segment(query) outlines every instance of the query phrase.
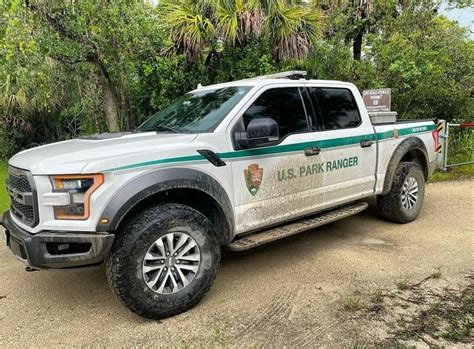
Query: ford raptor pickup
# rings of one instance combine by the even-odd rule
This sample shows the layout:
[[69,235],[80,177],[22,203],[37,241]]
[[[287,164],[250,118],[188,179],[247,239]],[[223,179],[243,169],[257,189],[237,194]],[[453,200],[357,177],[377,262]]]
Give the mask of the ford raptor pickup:
[[110,287],[121,302],[132,311],[144,317],[158,319],[178,314],[196,305],[210,288],[217,273],[222,248],[242,251],[359,213],[368,207],[365,199],[376,196],[379,217],[398,223],[407,223],[415,220],[422,208],[426,180],[434,170],[438,137],[432,120],[396,121],[373,125],[358,88],[347,82],[304,79],[301,72],[284,73],[196,88],[155,114],[132,132],[99,134],[42,146],[20,152],[9,160],[7,188],[11,201],[10,208],[0,221],[4,228],[8,249],[31,270],[84,268],[104,265]]

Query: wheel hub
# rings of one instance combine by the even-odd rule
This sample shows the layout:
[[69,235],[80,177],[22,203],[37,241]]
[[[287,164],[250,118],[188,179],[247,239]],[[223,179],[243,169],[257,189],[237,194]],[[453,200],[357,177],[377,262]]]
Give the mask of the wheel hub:
[[143,278],[148,287],[155,292],[159,294],[171,294],[179,291],[186,287],[192,282],[200,267],[201,257],[198,245],[194,239],[189,235],[183,232],[173,232],[160,237],[150,246],[143,260],[142,269]]
[[407,177],[402,187],[401,198],[402,204],[404,208],[409,210],[413,209],[416,205],[418,198],[418,182],[416,178],[411,176]]
[[168,257],[166,260],[165,264],[169,267],[175,266],[173,265],[177,262],[176,261],[174,257]]

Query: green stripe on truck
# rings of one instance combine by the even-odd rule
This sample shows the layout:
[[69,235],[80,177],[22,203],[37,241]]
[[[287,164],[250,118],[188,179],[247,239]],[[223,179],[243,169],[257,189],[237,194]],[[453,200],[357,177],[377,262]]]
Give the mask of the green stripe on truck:
[[[242,150],[219,153],[217,155],[223,159],[231,159],[283,153],[287,153],[304,150],[304,148],[312,146],[317,146],[323,149],[355,144],[363,140],[380,140],[394,138],[394,130],[383,132],[357,136],[337,138],[326,140],[305,142],[286,145],[278,145],[269,147],[259,148],[248,150]],[[149,161],[111,168],[104,171],[118,171],[163,164],[187,162],[205,160],[203,156],[199,154],[194,155],[175,157]],[[432,131],[435,127],[434,123],[433,125],[428,125],[399,129],[397,129],[399,136],[404,136]]]

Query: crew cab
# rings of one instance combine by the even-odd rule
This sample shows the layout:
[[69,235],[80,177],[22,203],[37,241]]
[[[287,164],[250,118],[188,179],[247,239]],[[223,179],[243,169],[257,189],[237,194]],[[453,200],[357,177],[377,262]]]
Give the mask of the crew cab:
[[358,213],[367,208],[366,198],[376,196],[380,217],[393,222],[408,223],[417,217],[422,207],[426,180],[435,168],[437,136],[434,124],[431,120],[397,121],[373,125],[356,86],[348,82],[303,79],[304,73],[295,71],[197,88],[154,115],[132,132],[97,134],[92,136],[45,145],[20,152],[9,160],[7,187],[11,200],[10,210],[3,215],[7,246],[27,266],[27,270],[84,268],[105,264],[108,281],[116,296],[133,312],[148,318],[163,318],[182,312],[197,304],[211,286],[217,272],[222,247],[239,252]]

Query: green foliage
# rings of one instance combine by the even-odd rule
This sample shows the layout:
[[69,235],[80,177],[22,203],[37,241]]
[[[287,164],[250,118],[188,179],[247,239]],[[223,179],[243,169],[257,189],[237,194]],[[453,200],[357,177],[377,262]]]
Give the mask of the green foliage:
[[351,18],[354,14],[345,6],[335,10],[329,10],[325,40],[315,42],[313,54],[304,62],[295,66],[308,70],[311,77],[352,81],[361,89],[388,87],[392,88],[392,109],[397,111],[401,119],[432,118],[474,120],[474,42],[469,38],[467,30],[433,12],[434,2],[408,2],[395,11],[392,2],[375,2],[370,16],[361,60],[352,59],[353,50],[349,39],[354,29]]
[[269,44],[263,39],[254,39],[244,46],[239,46],[226,48],[221,58],[218,66],[214,68],[216,73],[216,82],[223,82],[253,77],[272,73],[278,71],[278,66],[273,59],[267,48]]
[[447,172],[440,170],[435,171],[429,179],[430,184],[431,183],[448,181],[452,181],[466,179],[470,179],[474,178],[474,165],[472,164],[470,165],[465,165],[457,167],[450,168]]
[[385,22],[382,35],[372,37],[372,50],[367,56],[376,63],[376,69],[380,79],[387,86],[392,88],[394,107],[402,118],[441,118],[449,120],[456,118],[470,118],[474,117],[471,99],[474,86],[474,43],[467,38],[466,31],[444,18],[437,16],[432,12],[416,10],[403,12],[399,17]]
[[[287,0],[265,1],[196,0],[160,1],[156,7],[140,0],[97,1],[6,0],[0,2],[0,157],[6,158],[23,148],[98,132],[133,129],[149,116],[200,83],[204,85],[256,76],[289,69],[306,69],[312,78],[352,81],[361,89],[383,87],[392,87],[392,107],[403,118],[436,118],[474,120],[474,45],[466,30],[433,12],[439,2],[428,0],[347,2],[327,0],[299,1]],[[473,155],[471,141],[459,139],[453,146],[459,159]],[[449,1],[450,5],[460,7],[472,5],[467,1]]]
[[448,149],[449,163],[459,163],[471,161],[474,161],[474,128],[467,128],[451,127],[449,131],[449,144]]
[[324,41],[320,41],[315,44],[313,53],[305,62],[302,67],[307,70],[310,77],[320,79],[328,79],[351,80],[354,69],[354,63],[352,59],[352,54],[350,48],[339,35],[335,37],[331,38]]
[[[9,197],[6,191],[6,189],[3,185],[1,186],[0,187],[0,214],[1,214],[8,209],[9,203]],[[0,162],[0,183],[5,183],[7,179],[8,174],[7,173],[7,164],[4,162]]]
[[255,0],[247,1],[239,0],[235,1],[223,0],[210,1],[206,0],[164,0],[159,3],[158,8],[161,14],[162,26],[174,42],[178,52],[186,54],[190,60],[197,61],[206,53],[206,62],[219,51],[219,45],[225,44],[230,47],[245,45],[249,40],[265,38],[271,53],[276,59],[282,60],[292,58],[301,59],[307,57],[311,50],[312,43],[322,35],[323,19],[322,11],[318,7],[312,6],[303,1],[261,1]]
[[14,0],[0,3],[3,24],[0,30],[0,81],[5,81],[0,90],[0,105],[2,112],[0,116],[0,158],[7,157],[23,148],[92,133],[110,130],[133,128],[151,112],[189,89],[186,77],[187,65],[170,50],[171,44],[161,31],[154,8],[146,6],[140,1],[117,1],[106,6],[100,2],[85,1],[77,2],[22,1]]
[[193,74],[195,69],[190,69],[187,62],[183,56],[170,56],[164,57],[158,56],[151,50],[145,53],[140,57],[143,59],[137,68],[137,84],[134,89],[134,94],[136,98],[136,102],[134,106],[134,111],[137,116],[137,125],[146,120],[146,118],[157,110],[169,104],[175,99],[192,89],[196,88],[199,74]]
[[348,295],[343,302],[342,309],[347,312],[354,312],[360,310],[362,306],[360,297],[356,295]]

